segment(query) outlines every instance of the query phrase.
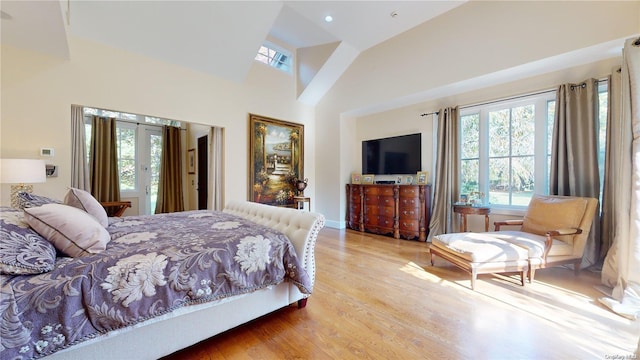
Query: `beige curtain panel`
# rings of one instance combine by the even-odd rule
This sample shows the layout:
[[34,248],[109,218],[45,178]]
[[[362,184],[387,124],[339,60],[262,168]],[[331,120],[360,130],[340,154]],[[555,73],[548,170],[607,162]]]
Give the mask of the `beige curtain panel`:
[[[589,79],[579,84],[564,84],[559,86],[556,97],[555,119],[553,133],[550,178],[550,194],[555,195],[590,197],[599,199],[600,187],[598,160],[598,81],[594,79]],[[598,261],[600,238],[599,207],[596,214],[586,246],[582,267],[587,267],[594,264]]]
[[223,198],[223,190],[222,186],[223,180],[223,129],[218,127],[211,127],[209,134],[209,187],[208,192],[209,196],[208,203],[210,209],[221,211],[224,207]]
[[71,140],[72,138],[71,151],[72,160],[71,167],[71,186],[80,189],[90,192],[90,176],[89,167],[87,162],[86,137],[83,107],[78,105],[71,105]]
[[620,144],[630,144],[631,132],[621,124],[620,110],[621,106],[620,97],[621,69],[618,67],[608,79],[609,89],[607,123],[607,134],[605,156],[605,164],[601,210],[601,245],[598,257],[600,262],[604,261],[605,257],[612,245],[615,235],[615,226],[618,217],[616,209],[621,205],[617,203],[621,200],[614,196],[620,186],[622,162],[626,155],[621,153]]
[[[598,300],[613,311],[628,319],[640,319],[640,184],[640,128],[640,59],[640,38],[632,38],[625,41],[620,87],[620,113],[613,120],[617,125],[614,129],[616,138],[610,146],[615,151],[616,161],[612,162],[611,172],[616,185],[612,194],[615,214],[613,244],[606,257],[602,273],[602,283],[610,288],[605,292],[608,296]],[[638,347],[640,352],[640,337]]]
[[427,241],[430,242],[432,237],[436,235],[453,232],[453,225],[454,219],[452,209],[453,204],[459,196],[459,146],[460,140],[458,114],[458,107],[442,109],[438,112],[437,133],[437,145],[436,162],[433,192],[433,201],[431,218],[429,226],[429,233]]
[[90,180],[91,194],[99,201],[120,201],[119,177],[117,151],[116,120],[112,118],[94,116],[92,119],[92,128],[90,158],[90,170],[91,182]]
[[183,154],[181,150],[181,129],[173,126],[164,126],[162,131],[163,135],[162,142],[162,152],[160,170],[159,186],[155,214],[184,211],[184,203],[182,177],[182,158]]

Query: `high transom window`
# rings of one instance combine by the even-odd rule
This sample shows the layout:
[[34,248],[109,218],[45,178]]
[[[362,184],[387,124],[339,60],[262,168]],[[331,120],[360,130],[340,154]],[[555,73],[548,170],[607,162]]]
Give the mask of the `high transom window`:
[[291,74],[291,68],[292,58],[291,54],[287,51],[276,46],[266,41],[260,48],[255,58],[255,60],[271,66]]

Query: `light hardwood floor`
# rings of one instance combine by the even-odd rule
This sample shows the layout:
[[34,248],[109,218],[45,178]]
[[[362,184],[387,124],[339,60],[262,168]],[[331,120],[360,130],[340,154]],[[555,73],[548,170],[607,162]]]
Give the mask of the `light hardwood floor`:
[[314,292],[304,310],[290,306],[169,356],[166,360],[187,359],[345,359],[354,358],[377,359],[615,359],[634,359],[640,333],[640,321],[632,322],[614,314],[598,303],[601,293],[593,287],[600,284],[600,274],[585,270],[576,278],[571,270],[559,268],[537,270],[535,282],[522,287],[515,275],[479,275],[475,292],[470,289],[469,275],[440,259],[431,267],[428,256],[428,244],[344,230],[326,229],[321,230],[316,250],[317,276]]

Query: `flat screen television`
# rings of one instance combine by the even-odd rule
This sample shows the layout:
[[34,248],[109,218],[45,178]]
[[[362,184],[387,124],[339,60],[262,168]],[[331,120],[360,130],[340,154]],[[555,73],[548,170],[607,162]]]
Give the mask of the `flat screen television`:
[[362,141],[362,174],[384,175],[395,174],[414,174],[421,170],[421,133]]

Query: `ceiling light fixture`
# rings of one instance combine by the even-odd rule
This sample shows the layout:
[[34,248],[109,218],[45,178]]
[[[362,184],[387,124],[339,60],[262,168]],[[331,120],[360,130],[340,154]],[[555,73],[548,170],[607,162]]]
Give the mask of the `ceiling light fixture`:
[[325,22],[329,23],[333,21],[333,17],[330,15],[326,15],[324,19]]

